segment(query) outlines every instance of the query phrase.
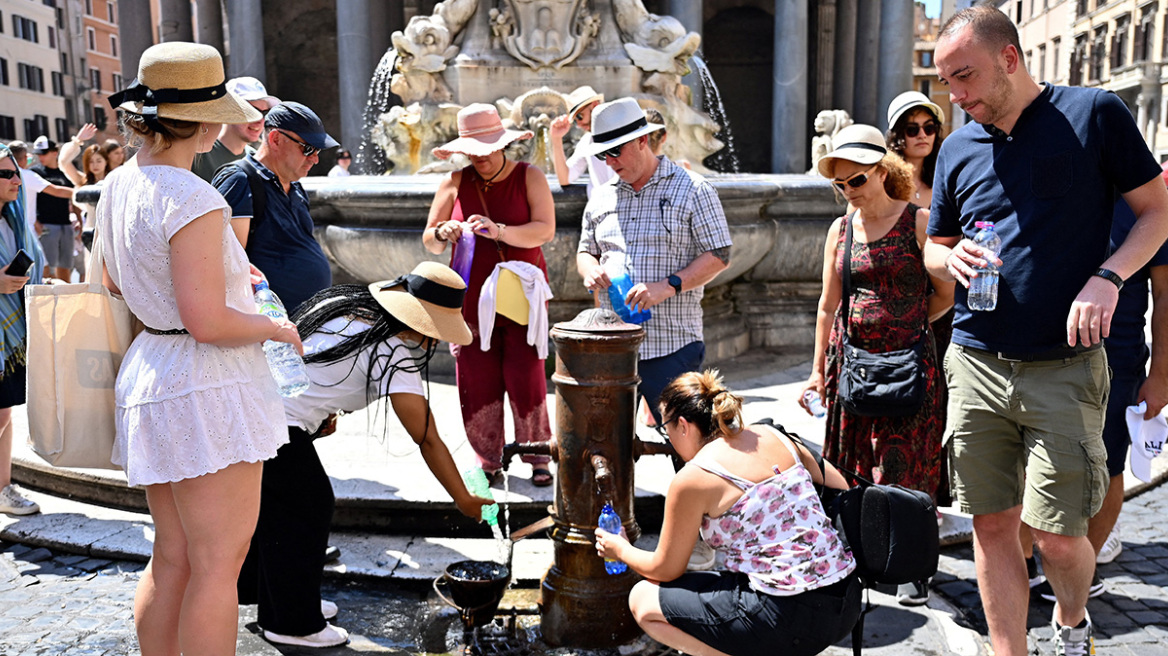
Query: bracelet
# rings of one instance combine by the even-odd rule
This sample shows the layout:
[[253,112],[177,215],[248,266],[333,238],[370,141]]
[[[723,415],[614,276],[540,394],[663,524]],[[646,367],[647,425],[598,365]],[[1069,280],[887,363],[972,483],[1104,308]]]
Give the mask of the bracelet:
[[443,220],[434,226],[434,235],[435,239],[439,242],[445,243],[447,240],[439,234],[439,228],[446,223]]
[[497,223],[499,229],[498,231],[498,235],[495,241],[500,242],[503,240],[504,232],[506,225]]
[[1100,268],[1092,275],[1106,279],[1116,285],[1117,289],[1122,290],[1124,283],[1124,279],[1114,272],[1104,268]]

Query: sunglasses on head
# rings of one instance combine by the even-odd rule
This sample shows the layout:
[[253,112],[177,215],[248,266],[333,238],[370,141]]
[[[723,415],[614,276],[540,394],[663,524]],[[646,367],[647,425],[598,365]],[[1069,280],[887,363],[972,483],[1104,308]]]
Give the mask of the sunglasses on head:
[[18,171],[13,169],[0,169],[0,179],[10,179],[14,178],[18,176]]
[[932,120],[922,125],[910,123],[906,125],[904,129],[906,136],[911,137],[917,137],[923,128],[925,136],[932,136],[936,134],[939,128],[938,124]]
[[845,184],[854,189],[859,188],[866,184],[869,179],[869,173],[877,167],[873,166],[865,171],[859,172],[843,180],[833,180],[832,184],[842,192],[845,188]]
[[302,152],[305,157],[311,157],[321,152],[321,149],[308,144],[289,133],[283,130],[277,129],[278,133],[279,132],[294,142],[301,146]]

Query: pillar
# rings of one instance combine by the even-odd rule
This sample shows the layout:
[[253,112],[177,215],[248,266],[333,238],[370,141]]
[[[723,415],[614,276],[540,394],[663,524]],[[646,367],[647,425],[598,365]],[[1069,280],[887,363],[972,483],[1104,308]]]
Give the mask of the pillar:
[[892,100],[899,94],[914,88],[912,70],[915,39],[913,31],[914,11],[914,0],[883,0],[881,6],[879,50],[880,54],[877,89],[877,122],[873,124],[882,129],[887,129],[887,109]]
[[264,36],[261,0],[225,0],[228,16],[228,44],[229,48],[228,67],[228,77],[252,76],[267,84],[264,51]]
[[817,7],[815,45],[815,59],[816,65],[814,105],[811,109],[815,112],[832,108],[834,82],[835,58],[836,20],[837,0],[818,0]]
[[833,75],[833,108],[846,110],[854,116],[854,97],[857,32],[858,0],[837,0],[834,70]]
[[222,53],[224,52],[224,40],[222,14],[220,0],[195,0],[196,16],[197,42],[214,47]]
[[381,57],[388,47],[388,34],[384,29],[388,23],[388,11],[384,3],[377,0],[346,0],[336,4],[337,18],[338,82],[342,142],[347,148],[356,149],[364,138],[365,111],[371,77]]
[[150,0],[122,0],[119,4],[118,18],[119,40],[122,74],[126,84],[137,77],[139,59],[144,50],[153,45],[153,20],[150,13]]
[[159,0],[160,13],[159,20],[159,39],[162,42],[179,41],[194,42],[191,0]]
[[772,136],[772,171],[776,173],[797,173],[806,171],[809,146],[807,135],[808,89],[808,0],[775,0],[774,25],[775,36],[774,44]]
[[882,55],[879,50],[879,42],[882,0],[864,0],[858,3],[856,38],[853,56],[855,61],[855,78],[852,116],[855,122],[876,125],[878,120],[877,98],[878,66]]
[[[702,36],[704,19],[702,0],[666,0],[664,9],[667,15],[677,18],[688,32],[694,32]],[[691,72],[681,79],[692,91],[692,105],[700,109],[704,106],[704,83],[700,73],[694,65],[690,65]]]

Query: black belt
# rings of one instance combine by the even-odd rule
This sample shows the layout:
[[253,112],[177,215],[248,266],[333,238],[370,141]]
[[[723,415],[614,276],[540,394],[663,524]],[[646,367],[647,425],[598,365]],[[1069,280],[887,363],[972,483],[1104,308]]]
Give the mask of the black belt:
[[987,354],[1000,360],[1014,362],[1038,362],[1064,360],[1099,349],[1103,345],[1100,343],[1087,347],[1078,346],[1074,347],[1064,347],[1036,352],[1023,352],[993,351],[971,347],[963,347],[975,351]]
[[148,333],[154,335],[179,335],[190,334],[187,330],[182,328],[165,330],[156,329],[148,326],[144,326],[144,330]]

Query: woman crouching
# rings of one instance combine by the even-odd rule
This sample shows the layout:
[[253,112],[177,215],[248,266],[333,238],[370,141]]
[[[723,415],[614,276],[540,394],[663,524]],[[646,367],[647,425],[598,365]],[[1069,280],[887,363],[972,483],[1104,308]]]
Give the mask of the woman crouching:
[[[825,514],[814,486],[824,480],[810,452],[765,425],[742,426],[741,399],[726,389],[716,371],[683,373],[660,396],[662,424],[681,458],[687,463],[675,476],[668,490],[660,542],[652,553],[632,546],[625,537],[596,531],[598,554],[620,560],[648,580],[637,583],[630,594],[630,607],[637,622],[649,636],[666,645],[696,655],[781,653],[791,655],[816,654],[847,636],[859,616],[861,585],[854,574],[855,562]],[[727,571],[685,573],[686,562],[699,535],[722,555]],[[846,488],[843,477],[828,464],[828,486]]]

